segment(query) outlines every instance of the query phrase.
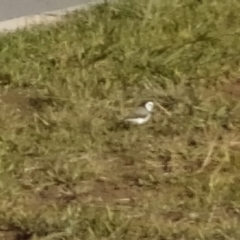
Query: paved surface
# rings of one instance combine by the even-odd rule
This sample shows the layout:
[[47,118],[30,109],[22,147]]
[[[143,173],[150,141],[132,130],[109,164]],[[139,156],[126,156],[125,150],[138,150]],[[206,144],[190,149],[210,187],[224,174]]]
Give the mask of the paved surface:
[[87,8],[92,5],[103,2],[103,0],[0,0],[0,32],[2,33],[16,30],[22,28],[30,27],[37,24],[48,24],[53,23],[62,19],[62,16],[69,12],[79,9]]
[[39,14],[43,12],[47,12],[55,10],[68,8],[71,7],[78,5],[86,4],[96,2],[96,0],[0,0],[0,21],[9,20],[9,19],[18,18],[23,16]]

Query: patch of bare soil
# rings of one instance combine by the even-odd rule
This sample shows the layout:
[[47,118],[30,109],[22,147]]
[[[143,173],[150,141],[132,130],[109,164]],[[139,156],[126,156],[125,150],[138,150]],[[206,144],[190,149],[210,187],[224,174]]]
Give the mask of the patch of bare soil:
[[[123,162],[115,162],[105,173],[103,177],[100,176],[96,179],[89,180],[77,182],[73,186],[68,186],[64,183],[65,184],[56,184],[49,186],[44,187],[38,194],[34,197],[36,202],[41,205],[50,204],[55,204],[60,205],[64,207],[71,203],[72,201],[82,203],[114,204],[118,204],[131,205],[140,199],[149,195],[155,194],[156,190],[156,186],[150,182],[148,180],[145,174],[147,170],[142,173],[142,169],[138,169],[140,166],[130,165],[125,166]],[[33,205],[34,207],[34,200]]]
[[130,204],[134,202],[137,198],[139,194],[139,189],[135,188],[131,188],[131,187],[123,183],[119,182],[114,182],[102,180],[98,180],[94,182],[94,183],[91,190],[81,195],[82,199],[85,198],[85,202],[87,200],[91,202],[115,203],[120,204]]
[[[54,205],[63,208],[72,203],[72,201],[84,204],[88,203],[99,204],[104,204],[131,205],[135,203],[138,199],[142,198],[143,188],[136,186],[132,186],[120,181],[113,181],[109,180],[97,179],[97,180],[88,182],[78,183],[76,187],[67,188],[67,186],[59,185],[54,185],[46,187],[39,192],[36,193],[32,191],[29,191],[25,194],[26,198],[22,200],[20,204],[25,210],[30,212],[34,211],[36,214],[36,208],[40,212],[46,208]],[[75,189],[81,190],[76,192]]]
[[0,240],[29,240],[31,238],[31,234],[20,232],[22,231],[14,230],[1,230],[0,228]]
[[148,169],[144,169],[138,164],[127,164],[124,161],[120,161],[124,159],[119,159],[119,161],[113,163],[106,172],[104,177],[100,177],[94,181],[89,183],[87,190],[78,195],[77,199],[82,202],[87,202],[109,204],[134,205],[144,198],[155,195],[158,191],[158,184],[152,182],[148,176]]
[[17,232],[11,231],[0,231],[0,240],[16,240],[18,239],[17,234]]
[[30,110],[29,107],[29,100],[27,96],[23,93],[21,93],[15,90],[13,90],[2,94],[0,98],[1,98],[1,102],[11,108],[21,112],[24,114],[28,112]]
[[28,90],[28,91],[24,90],[24,91],[17,89],[10,89],[5,92],[0,93],[0,107],[5,105],[6,106],[12,110],[19,112],[22,116],[31,114],[34,111],[40,111],[46,106],[52,104],[52,100],[51,99],[39,97],[37,94],[32,91]]
[[52,185],[47,187],[46,187],[41,191],[39,193],[39,197],[43,203],[54,203],[62,206],[63,207],[65,206],[72,201],[76,200],[77,196],[73,189],[68,189],[66,186],[62,185]]
[[[221,90],[223,94],[227,101],[228,100],[235,103],[238,103],[240,98],[240,78],[236,78],[236,79],[227,83],[223,85]],[[229,145],[230,149],[234,151],[239,152],[240,150],[240,133],[239,131],[235,129],[234,131],[228,131],[228,134],[231,134]],[[237,113],[235,117],[237,122],[239,122],[240,120],[238,115]]]
[[224,85],[222,91],[223,89],[223,91],[226,95],[227,96],[236,98],[240,99],[240,78],[236,79],[235,81],[228,83]]

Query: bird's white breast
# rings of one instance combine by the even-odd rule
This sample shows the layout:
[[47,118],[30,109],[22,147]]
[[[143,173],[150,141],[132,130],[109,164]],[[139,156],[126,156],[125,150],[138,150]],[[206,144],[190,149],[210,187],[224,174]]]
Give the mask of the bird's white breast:
[[126,121],[136,124],[138,124],[138,125],[146,123],[150,118],[151,115],[149,113],[149,115],[143,118],[134,118],[126,119]]

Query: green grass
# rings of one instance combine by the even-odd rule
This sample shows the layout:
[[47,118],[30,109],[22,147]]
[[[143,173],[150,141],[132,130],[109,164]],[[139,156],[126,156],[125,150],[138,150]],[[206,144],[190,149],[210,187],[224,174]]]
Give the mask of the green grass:
[[[236,0],[197,1],[193,0],[164,1],[154,0],[123,0],[117,3],[100,5],[88,11],[76,12],[54,26],[40,26],[30,30],[21,30],[0,37],[0,190],[0,239],[23,240],[83,239],[88,240],[144,240],[228,240],[239,239],[240,203],[240,107],[239,103],[240,95],[239,69],[240,51],[240,3]],[[125,128],[118,127],[118,123],[137,103],[150,98],[156,103],[153,119],[144,126]]]

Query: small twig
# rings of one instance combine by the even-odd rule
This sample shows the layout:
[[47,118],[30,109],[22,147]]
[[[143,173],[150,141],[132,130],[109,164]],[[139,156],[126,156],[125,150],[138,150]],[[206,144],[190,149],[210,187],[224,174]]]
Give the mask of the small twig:
[[55,233],[50,233],[49,235],[42,237],[36,239],[40,240],[50,240],[63,238],[69,235],[68,233],[64,232],[57,232]]
[[50,126],[50,124],[45,120],[41,117],[40,118],[39,114],[35,113],[34,116],[34,117],[39,119],[45,126]]
[[238,141],[231,141],[229,144],[230,147],[238,145],[240,145],[240,142]]
[[164,108],[161,104],[157,102],[156,104],[164,113],[170,117],[173,115],[168,111],[167,112],[166,108]]
[[210,164],[211,160],[211,157],[213,153],[213,151],[216,145],[216,142],[215,141],[210,144],[208,152],[206,157],[203,163],[201,168],[197,171],[198,173],[202,172],[205,167]]

